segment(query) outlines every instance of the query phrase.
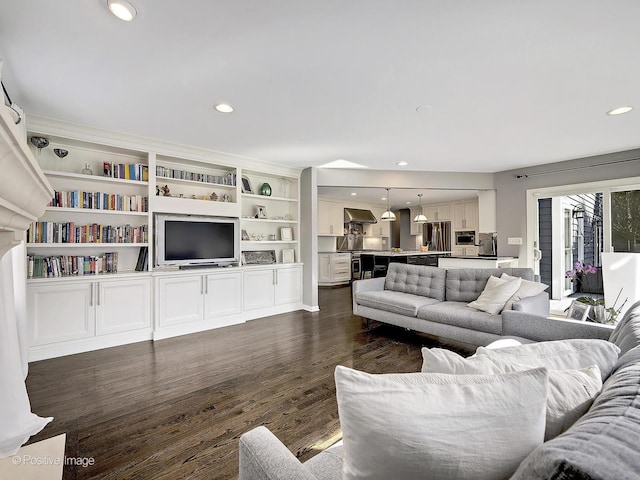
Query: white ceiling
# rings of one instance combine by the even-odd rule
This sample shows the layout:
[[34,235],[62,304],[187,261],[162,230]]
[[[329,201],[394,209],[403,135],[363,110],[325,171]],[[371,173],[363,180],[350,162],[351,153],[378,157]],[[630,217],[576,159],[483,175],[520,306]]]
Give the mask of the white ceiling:
[[[139,12],[134,22],[124,23],[109,14],[105,0],[23,0],[0,2],[0,56],[4,59],[3,80],[13,100],[29,114],[48,116],[95,127],[211,149],[303,168],[343,159],[377,169],[395,169],[399,160],[409,161],[408,170],[490,172],[640,147],[640,110],[616,117],[605,116],[607,110],[630,103],[640,109],[640,64],[637,60],[640,43],[640,2],[629,0],[461,0],[453,2],[430,0],[315,0],[195,0],[187,2],[160,0],[131,0]],[[214,103],[230,102],[237,112],[225,115],[213,111]]]

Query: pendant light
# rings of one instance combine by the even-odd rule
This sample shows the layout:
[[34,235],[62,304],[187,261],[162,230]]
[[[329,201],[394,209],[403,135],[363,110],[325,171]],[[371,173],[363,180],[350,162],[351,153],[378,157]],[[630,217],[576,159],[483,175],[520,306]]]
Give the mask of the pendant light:
[[415,223],[422,224],[426,223],[428,221],[426,216],[423,214],[422,207],[422,202],[421,204],[423,194],[418,194],[419,200],[420,212],[413,220]]
[[387,199],[388,203],[387,210],[381,214],[381,221],[393,221],[397,220],[395,214],[391,211],[390,204],[390,188],[386,188],[387,192]]

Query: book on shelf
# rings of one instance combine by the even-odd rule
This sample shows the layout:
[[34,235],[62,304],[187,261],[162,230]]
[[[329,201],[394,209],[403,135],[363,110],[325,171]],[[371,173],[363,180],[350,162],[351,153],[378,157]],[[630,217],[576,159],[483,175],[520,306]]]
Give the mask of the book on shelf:
[[53,278],[74,276],[93,275],[109,273],[117,273],[118,265],[118,252],[107,252],[99,256],[72,256],[68,255],[52,256],[43,256],[31,255],[27,257],[28,266],[27,270],[28,274],[28,278]]
[[140,247],[139,253],[135,269],[135,271],[145,271],[147,268],[148,247],[144,246],[145,247]]
[[221,175],[217,175],[190,171],[188,170],[177,169],[156,165],[156,176],[159,177],[193,181],[213,184],[235,186],[236,184],[236,174],[231,172]]
[[148,181],[148,166],[143,164],[127,164],[108,162],[103,162],[103,176],[113,178],[141,181]]
[[55,207],[89,209],[120,211],[143,212],[148,212],[148,196],[136,195],[112,194],[100,192],[87,192],[75,190],[76,191],[55,191],[49,206]]
[[86,225],[76,225],[75,222],[67,222],[62,223],[45,221],[41,222],[32,222],[27,232],[27,243],[148,243],[148,225],[134,226],[128,224],[116,226],[110,225],[104,225],[95,223]]

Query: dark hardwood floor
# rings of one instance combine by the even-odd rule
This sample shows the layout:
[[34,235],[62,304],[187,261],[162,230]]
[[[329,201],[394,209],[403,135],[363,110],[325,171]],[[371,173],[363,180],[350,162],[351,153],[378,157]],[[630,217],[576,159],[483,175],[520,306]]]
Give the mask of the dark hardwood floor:
[[[266,425],[304,462],[340,435],[333,375],[335,366],[340,364],[372,373],[419,371],[421,362],[420,346],[444,346],[434,338],[375,322],[367,332],[365,320],[352,316],[350,288],[320,290],[320,312],[312,313],[301,311],[255,320],[245,324],[154,342],[146,342],[31,363],[27,384],[33,411],[39,415],[55,417],[53,422],[29,441],[33,442],[63,433],[67,434],[66,456],[71,457],[92,457],[96,464],[88,467],[65,466],[64,479],[236,479],[238,468],[238,439],[241,434],[259,425]],[[446,347],[469,353],[463,345],[446,344]]]

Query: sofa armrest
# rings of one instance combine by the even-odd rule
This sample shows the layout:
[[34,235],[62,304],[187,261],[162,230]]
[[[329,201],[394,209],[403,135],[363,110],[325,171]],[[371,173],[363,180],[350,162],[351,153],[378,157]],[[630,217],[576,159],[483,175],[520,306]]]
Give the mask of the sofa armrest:
[[542,292],[533,296],[524,298],[518,301],[513,303],[512,310],[517,311],[544,316],[548,316],[550,312],[550,302],[548,293]]
[[386,277],[378,277],[376,278],[366,279],[354,281],[352,285],[352,299],[353,315],[359,315],[358,310],[358,305],[356,302],[356,296],[359,292],[368,291],[383,291]]
[[502,312],[503,326],[503,335],[521,337],[536,341],[543,341],[560,340],[573,338],[608,339],[614,327],[601,324],[561,318],[554,318],[517,311],[510,310]]
[[260,426],[242,435],[239,441],[239,480],[318,480],[287,448],[277,437],[264,426]]

